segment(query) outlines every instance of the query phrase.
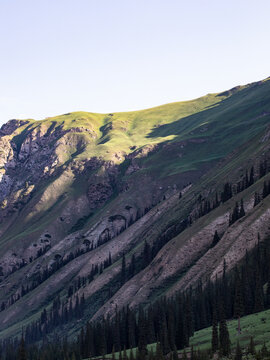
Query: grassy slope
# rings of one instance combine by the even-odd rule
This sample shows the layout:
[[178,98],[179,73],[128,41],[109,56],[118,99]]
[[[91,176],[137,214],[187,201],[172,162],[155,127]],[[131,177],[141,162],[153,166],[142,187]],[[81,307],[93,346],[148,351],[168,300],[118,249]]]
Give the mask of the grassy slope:
[[[260,349],[261,345],[265,342],[269,350],[270,347],[270,309],[262,312],[246,316],[241,319],[241,326],[242,332],[239,337],[237,333],[238,324],[238,320],[232,320],[227,322],[228,328],[233,349],[235,347],[238,339],[242,348],[246,348],[248,346],[251,336],[253,336],[256,347],[256,349]],[[211,334],[213,328],[209,327],[196,332],[190,340],[190,345],[192,345],[196,348],[207,349],[211,347]]]
[[[241,87],[234,91],[220,94],[212,94],[190,101],[173,103],[139,111],[109,114],[98,114],[83,112],[76,112],[36,121],[31,120],[29,124],[22,126],[16,140],[21,142],[30,129],[39,126],[49,129],[60,127],[64,130],[78,127],[88,129],[94,133],[96,138],[88,137],[88,144],[84,152],[78,155],[79,159],[95,156],[100,156],[109,160],[115,152],[121,152],[130,153],[133,146],[139,148],[147,144],[155,144],[167,142],[177,142],[195,138],[204,140],[211,139],[210,142],[203,143],[200,147],[200,152],[195,156],[191,145],[187,155],[173,164],[180,169],[187,170],[196,167],[198,163],[221,158],[237,145],[246,141],[265,126],[269,121],[268,115],[262,116],[263,113],[270,112],[269,101],[270,80]],[[158,154],[145,162],[151,168],[157,166]],[[160,159],[162,163],[169,159],[165,157]]]
[[[151,175],[160,174],[165,177],[173,173],[179,173],[197,168],[206,162],[222,158],[237,146],[242,144],[263,129],[269,122],[269,115],[263,113],[270,112],[269,99],[270,80],[259,85],[255,84],[241,88],[234,93],[219,95],[212,94],[205,97],[188,102],[170,104],[147,110],[125,113],[116,113],[112,116],[79,112],[31,123],[26,126],[33,127],[41,125],[49,129],[55,121],[54,127],[62,125],[64,130],[73,127],[84,127],[92,129],[97,135],[96,140],[90,139],[85,152],[78,155],[79,159],[97,155],[109,159],[115,151],[131,152],[130,145],[139,147],[149,143],[172,142],[177,142],[192,138],[203,138],[209,142],[198,144],[199,148],[191,144],[187,145],[184,156],[180,158],[166,154],[166,150],[154,154],[141,161]],[[230,163],[222,168],[209,179],[202,178],[200,182],[191,192],[191,196],[195,195],[204,187],[209,187],[209,180],[213,183],[223,183],[226,172],[243,163],[240,154],[234,164]],[[176,209],[172,209],[157,226],[155,230],[157,234],[166,222],[176,219],[183,215],[182,203]],[[61,204],[43,218],[49,224],[51,218],[55,217]],[[109,130],[106,135],[103,127],[111,121],[113,122],[113,129]],[[115,201],[105,205],[108,212],[115,207]],[[27,235],[32,231],[37,231],[40,222],[27,230]],[[252,147],[248,147],[248,151],[244,156],[245,160],[252,155]],[[97,221],[98,215],[89,220],[91,224]],[[183,210],[188,209],[189,196]],[[260,145],[258,137],[256,147]]]
[[[177,146],[171,149],[165,147],[140,160],[142,169],[131,176],[136,181],[137,177],[147,174],[152,177],[165,178],[172,175],[182,174],[189,171],[197,170],[216,162],[227,155],[236,147],[243,144],[263,129],[270,122],[270,80],[259,84],[255,83],[221,95],[212,94],[191,101],[169,104],[146,110],[109,115],[78,112],[59,116],[35,122],[31,119],[30,123],[18,129],[19,134],[14,137],[21,142],[30,130],[39,126],[52,130],[60,126],[65,130],[76,127],[81,127],[89,129],[97,135],[95,139],[86,134],[77,134],[85,138],[86,146],[84,150],[77,155],[72,151],[65,153],[62,160],[67,163],[74,157],[79,160],[88,159],[93,156],[101,157],[108,160],[121,161],[114,158],[114,154],[118,152],[127,154],[132,152],[134,147],[139,148],[148,144],[173,143],[184,142],[184,147]],[[21,234],[22,230],[15,227],[12,232]],[[112,128],[104,130],[105,125],[112,122]],[[192,139],[203,141],[200,143],[185,142]],[[65,189],[70,195],[75,185]],[[48,218],[55,218],[55,212],[50,208],[51,213]],[[95,216],[91,221],[95,222]],[[30,227],[31,223],[26,225]]]

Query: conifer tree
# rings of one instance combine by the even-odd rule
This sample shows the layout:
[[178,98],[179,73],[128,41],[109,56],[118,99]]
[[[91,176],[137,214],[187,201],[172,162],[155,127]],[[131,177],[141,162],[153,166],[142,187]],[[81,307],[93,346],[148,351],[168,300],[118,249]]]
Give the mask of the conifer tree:
[[219,338],[220,352],[221,356],[228,356],[230,353],[230,341],[229,334],[225,317],[223,304],[221,304],[220,307],[220,315],[219,334]]
[[261,276],[259,269],[259,268],[258,264],[256,268],[255,279],[255,297],[254,312],[259,312],[263,310],[264,308],[263,289],[262,285]]
[[231,225],[236,222],[239,218],[239,206],[237,201],[235,204],[235,206],[232,213],[229,221],[229,225]]
[[252,336],[250,339],[250,342],[248,348],[248,353],[253,354],[251,355],[255,355],[255,346],[254,341]]
[[269,309],[270,305],[270,270],[269,268],[268,275],[268,279],[266,293],[266,305]]
[[149,352],[148,355],[148,360],[155,360],[155,357],[153,352],[153,348],[151,347]]
[[119,313],[117,312],[114,319],[113,324],[113,342],[115,349],[115,351],[119,351],[120,349],[120,324]]
[[148,265],[151,261],[151,252],[149,244],[148,244],[146,240],[144,244],[143,257],[143,267],[149,266]]
[[234,317],[237,318],[243,316],[244,312],[244,301],[243,296],[242,281],[241,281],[238,269],[236,267],[235,274],[235,287],[234,306]]
[[192,344],[190,354],[190,360],[195,360],[194,348]]
[[265,341],[262,347],[260,353],[261,353],[261,357],[264,359],[265,358],[270,354],[268,354],[268,350],[266,346]]
[[170,307],[169,305],[168,314],[168,340],[170,349],[173,350],[175,347],[175,317],[174,312],[171,305]]
[[254,197],[254,203],[253,207],[257,206],[260,202],[260,197],[259,193],[255,192]]
[[125,254],[123,254],[122,259],[121,277],[121,286],[125,284],[124,283],[126,282],[126,267]]
[[176,347],[174,347],[173,354],[173,360],[178,360],[178,353]]
[[212,247],[213,247],[219,242],[220,238],[218,234],[217,229],[214,234],[213,240],[211,246]]
[[127,308],[126,316],[127,326],[127,330],[128,334],[127,335],[128,347],[131,348],[135,347],[136,345],[135,333],[136,331],[136,319],[133,311],[130,310],[128,306]]
[[164,309],[160,309],[159,331],[161,349],[164,355],[168,354],[169,353],[171,349],[170,348],[168,337],[168,330],[167,326],[166,315]]
[[186,350],[184,349],[182,357],[182,360],[187,360],[187,357]]
[[124,346],[123,356],[123,360],[128,360],[126,348],[126,346]]
[[112,261],[111,252],[109,252],[108,265],[108,266],[112,265]]
[[27,360],[26,352],[25,348],[25,344],[23,335],[22,335],[19,348],[19,360]]
[[136,261],[135,256],[133,253],[132,258],[129,266],[129,270],[128,272],[129,278],[132,278],[135,274],[135,269]]
[[246,169],[245,180],[245,187],[246,189],[249,185],[248,171]]
[[213,354],[214,352],[215,354],[219,347],[218,334],[218,329],[217,316],[216,303],[214,303],[213,317],[212,328],[212,350]]
[[[184,323],[185,325],[184,332],[186,332],[187,339],[192,336],[194,331],[193,322],[193,316],[191,298],[191,288],[185,299],[184,314]],[[188,341],[186,345],[188,346]]]
[[139,310],[138,321],[138,348],[140,360],[144,360],[146,358],[147,352],[147,335],[146,330],[147,332],[147,326],[144,313],[142,308],[141,306]]
[[240,209],[239,214],[239,218],[243,217],[244,215],[245,217],[245,213],[243,199],[241,199]]
[[251,186],[254,182],[254,168],[252,165],[250,172],[249,182],[249,186]]
[[269,193],[268,188],[266,181],[264,181],[263,187],[263,191],[262,196],[263,198],[267,197],[268,193]]
[[265,160],[260,162],[259,172],[259,176],[260,178],[266,175],[267,165],[267,161]]
[[234,359],[237,360],[242,360],[242,351],[239,343],[239,339],[237,342],[237,343],[235,355]]
[[161,345],[158,341],[156,348],[156,357],[155,355],[156,360],[164,360],[163,352],[162,351]]

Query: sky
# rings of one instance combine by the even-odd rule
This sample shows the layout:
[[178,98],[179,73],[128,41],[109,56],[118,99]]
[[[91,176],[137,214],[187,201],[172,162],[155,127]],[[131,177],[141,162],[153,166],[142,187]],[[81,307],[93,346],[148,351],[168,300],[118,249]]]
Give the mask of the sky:
[[208,0],[0,0],[0,124],[12,118],[33,118],[38,119],[74,111],[109,112],[137,110],[176,101],[188,100],[210,93],[220,92],[234,86],[260,80],[270,76],[270,48],[269,44],[270,26],[270,0],[228,0],[224,1]]

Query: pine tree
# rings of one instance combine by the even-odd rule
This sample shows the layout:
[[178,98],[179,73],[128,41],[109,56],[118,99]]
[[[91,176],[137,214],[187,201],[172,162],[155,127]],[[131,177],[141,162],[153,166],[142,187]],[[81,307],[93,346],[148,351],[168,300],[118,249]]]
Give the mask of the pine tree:
[[261,353],[261,357],[264,359],[265,358],[270,354],[268,354],[268,350],[266,346],[265,341],[262,347],[260,353]]
[[246,169],[245,180],[245,187],[246,189],[249,185],[248,171]]
[[149,244],[148,244],[146,240],[144,244],[143,257],[143,267],[149,266],[148,265],[151,261],[151,252]]
[[187,360],[187,357],[186,350],[184,349],[182,357],[182,360]]
[[250,342],[248,348],[248,352],[253,355],[255,355],[255,346],[254,341],[252,336],[250,339]]
[[224,184],[223,191],[221,194],[221,200],[223,203],[230,199],[232,196],[232,189],[231,184],[227,182],[227,183]]
[[223,304],[221,304],[220,307],[221,308],[220,313],[219,335],[220,353],[223,356],[228,356],[230,353],[230,341],[229,334],[225,317]]
[[254,312],[259,312],[263,310],[264,308],[263,289],[262,285],[261,276],[258,264],[256,268],[255,279],[255,297]]
[[169,305],[169,308],[167,313],[168,325],[168,340],[170,349],[173,350],[175,347],[175,317],[174,312],[172,306],[173,305]]
[[242,275],[241,277],[242,279],[243,294],[244,304],[244,311],[245,315],[249,314],[252,312],[253,308],[253,298],[250,284],[250,280],[248,270],[247,271],[249,264],[249,258],[248,253],[246,253],[245,260],[245,266],[243,266],[241,271]]
[[245,217],[245,213],[243,199],[241,199],[241,202],[239,214],[239,218],[243,217],[244,215]]
[[148,355],[148,360],[155,360],[155,357],[153,352],[153,348],[151,347],[149,352]]
[[132,257],[129,267],[128,274],[129,272],[128,276],[129,274],[129,278],[131,278],[135,275],[135,271],[136,267],[135,268],[136,262],[135,256],[133,253]]
[[113,345],[112,350],[112,360],[115,360],[115,350]]
[[21,338],[19,349],[19,360],[27,360],[26,352],[25,348],[25,344],[23,336]]
[[124,345],[123,358],[123,360],[128,360],[126,348]]
[[112,259],[111,254],[109,251],[108,265],[109,266],[113,265],[112,264]]
[[160,340],[160,344],[162,349],[163,354],[165,355],[169,353],[171,349],[170,348],[168,337],[168,330],[167,326],[166,315],[164,309],[160,309],[159,331]]
[[164,358],[161,346],[159,342],[158,341],[156,348],[156,354],[155,359],[158,360],[164,360]]
[[260,197],[259,193],[255,192],[254,197],[254,203],[253,207],[257,206],[260,202]]
[[218,334],[218,328],[217,317],[216,304],[214,304],[213,316],[212,327],[212,350],[213,354],[214,352],[215,354],[219,347]]
[[265,180],[263,186],[263,190],[262,197],[265,198],[266,198],[268,194],[269,193],[268,188],[266,181]]
[[195,356],[193,344],[191,347],[190,356],[190,360],[195,360]]
[[138,348],[140,360],[144,360],[146,358],[147,352],[147,335],[146,330],[147,332],[147,326],[145,316],[142,308],[141,306],[139,310],[138,321]]
[[259,172],[259,176],[260,178],[266,175],[267,165],[267,161],[265,160],[260,162]]
[[242,360],[242,351],[239,343],[239,339],[237,342],[237,345],[234,359],[237,360]]
[[126,282],[126,267],[125,254],[123,254],[122,259],[121,277],[121,286],[125,284],[124,283]]
[[174,347],[173,354],[173,360],[178,360],[178,353],[176,347]]
[[243,296],[242,281],[241,281],[238,269],[236,267],[235,274],[235,287],[234,306],[234,317],[237,318],[243,316],[244,312],[244,301]]
[[147,333],[148,343],[155,343],[156,341],[155,331],[154,316],[153,309],[151,305],[148,309],[147,318]]
[[115,349],[115,351],[119,351],[120,349],[120,343],[121,345],[120,338],[120,324],[119,313],[117,312],[114,319],[112,327],[113,329],[113,342]]
[[213,247],[219,242],[220,238],[218,234],[217,229],[214,234],[213,240],[211,246],[212,247]]
[[249,186],[251,186],[254,182],[254,168],[252,165],[250,172],[249,182]]
[[239,206],[237,201],[235,204],[235,206],[232,213],[229,221],[229,225],[231,225],[236,222],[239,218]]
[[266,292],[266,305],[269,309],[270,305],[270,270],[269,268],[268,275],[267,289]]
[[129,307],[127,307],[126,315],[127,333],[127,344],[129,348],[132,348],[136,346],[135,331],[136,333],[136,319],[134,315],[134,312],[129,309]]

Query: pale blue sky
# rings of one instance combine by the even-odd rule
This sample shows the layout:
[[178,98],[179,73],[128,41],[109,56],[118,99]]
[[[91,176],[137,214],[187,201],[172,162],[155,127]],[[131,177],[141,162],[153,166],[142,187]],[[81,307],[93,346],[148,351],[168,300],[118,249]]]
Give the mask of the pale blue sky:
[[170,102],[194,98],[210,92],[218,92],[237,85],[259,80],[270,76],[269,64],[270,56],[269,36],[270,32],[270,1],[230,0],[222,1],[212,0],[48,0],[0,0],[0,124],[11,118],[41,118],[78,110],[98,112],[110,112],[140,109]]

